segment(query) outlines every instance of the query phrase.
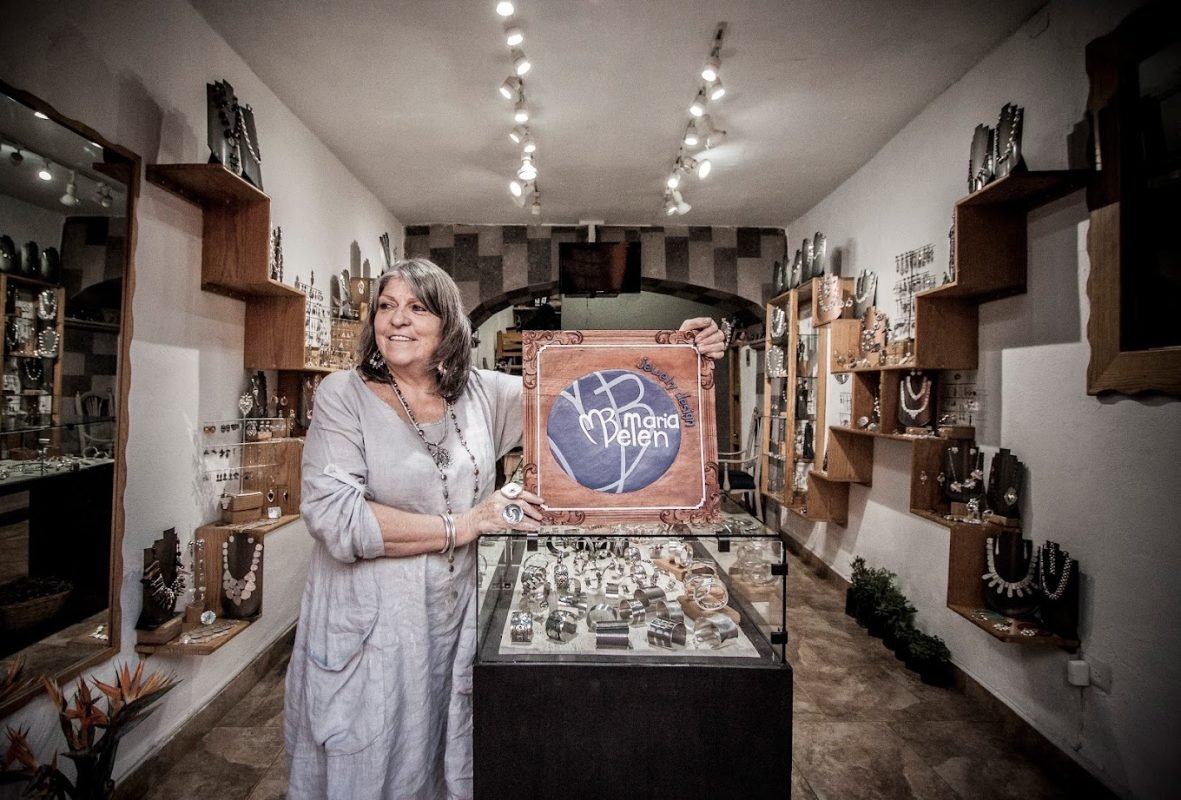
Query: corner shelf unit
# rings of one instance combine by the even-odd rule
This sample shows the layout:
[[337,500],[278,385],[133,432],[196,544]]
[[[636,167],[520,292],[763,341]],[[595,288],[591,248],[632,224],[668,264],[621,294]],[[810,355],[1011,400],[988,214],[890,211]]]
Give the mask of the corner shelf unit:
[[200,207],[203,212],[202,289],[246,301],[244,348],[244,368],[303,371],[329,371],[306,367],[304,340],[306,296],[299,290],[270,278],[270,197],[220,164],[157,164],[147,166],[146,180]]

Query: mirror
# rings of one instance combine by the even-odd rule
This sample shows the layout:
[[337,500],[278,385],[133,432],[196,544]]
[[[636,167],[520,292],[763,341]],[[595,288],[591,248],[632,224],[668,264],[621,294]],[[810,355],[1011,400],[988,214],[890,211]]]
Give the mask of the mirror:
[[1086,53],[1090,90],[1087,110],[1092,123],[1094,177],[1087,189],[1090,214],[1088,248],[1091,264],[1088,288],[1091,311],[1088,333],[1091,349],[1088,379],[1088,393],[1158,391],[1181,396],[1181,331],[1176,324],[1181,277],[1181,248],[1174,227],[1181,211],[1181,35],[1167,4],[1151,4],[1132,13],[1111,33],[1089,43]]
[[[25,680],[45,674],[63,681],[118,652],[123,494],[132,245],[140,163],[136,155],[106,141],[84,125],[66,119],[38,99],[0,82],[0,291],[4,337],[0,363],[0,670],[23,658]],[[0,697],[0,717],[10,713],[40,691],[40,683],[26,684]]]

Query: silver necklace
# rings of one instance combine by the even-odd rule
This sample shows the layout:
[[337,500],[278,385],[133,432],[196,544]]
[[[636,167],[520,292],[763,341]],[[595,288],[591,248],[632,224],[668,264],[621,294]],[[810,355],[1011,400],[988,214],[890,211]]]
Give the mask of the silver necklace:
[[1015,597],[1022,598],[1028,592],[1032,593],[1033,582],[1038,570],[1039,556],[1039,550],[1033,551],[1028,564],[1027,574],[1020,581],[1014,582],[1008,581],[1000,577],[996,570],[994,552],[994,540],[991,536],[986,541],[986,550],[988,571],[981,576],[988,581],[989,588],[996,590],[999,595],[1003,591],[1009,599]]
[[1061,598],[1067,588],[1071,574],[1071,559],[1066,559],[1056,587],[1053,592],[1049,591],[1049,582],[1045,570],[1045,561],[1050,561],[1050,576],[1057,572],[1056,553],[1054,549],[1047,548],[1048,554],[1048,559],[1041,561],[1041,583],[1047,598],[1053,600],[1057,600]]
[[235,578],[231,573],[229,563],[228,543],[234,541],[234,536],[230,535],[222,545],[223,569],[223,587],[227,597],[236,605],[240,605],[254,594],[257,587],[257,574],[261,564],[262,546],[261,542],[256,543],[253,537],[247,537],[248,544],[253,544],[251,565],[246,573],[240,578]]
[[[914,376],[908,376],[902,381],[903,391],[900,397],[900,402],[903,410],[907,415],[916,419],[926,411],[929,405],[930,395],[930,383],[924,379],[920,385],[924,385],[924,388],[916,395],[910,387],[910,378]],[[913,400],[919,400],[921,397],[921,403],[917,408],[911,407],[906,401],[909,394]]]
[[[440,477],[446,512],[448,515],[452,514],[446,474],[443,468],[450,464],[450,454],[443,448],[428,441],[423,430],[401,392],[391,372],[389,382],[399,402],[434,461]],[[445,413],[450,419],[462,447],[469,457],[473,467],[473,493],[471,507],[476,506],[479,496],[479,470],[476,458],[468,446],[459,425],[453,404],[449,401],[445,401]]]

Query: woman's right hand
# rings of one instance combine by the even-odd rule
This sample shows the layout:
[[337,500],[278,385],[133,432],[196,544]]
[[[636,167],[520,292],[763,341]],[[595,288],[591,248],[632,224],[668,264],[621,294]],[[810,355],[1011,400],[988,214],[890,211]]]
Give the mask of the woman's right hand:
[[[537,531],[541,528],[542,513],[538,507],[543,501],[540,496],[522,489],[517,492],[508,487],[519,487],[519,484],[510,483],[495,492],[475,507],[457,516],[458,544],[466,544],[482,534],[508,530],[515,531]],[[514,506],[518,511],[505,511]]]

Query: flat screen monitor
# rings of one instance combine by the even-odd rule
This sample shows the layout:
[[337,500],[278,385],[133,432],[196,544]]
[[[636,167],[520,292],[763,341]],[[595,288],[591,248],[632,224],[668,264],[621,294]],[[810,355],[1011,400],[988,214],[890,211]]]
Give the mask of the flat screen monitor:
[[641,289],[641,251],[639,242],[603,242],[589,243],[561,242],[559,246],[559,287],[561,294],[580,296],[611,295],[623,293],[638,293]]

